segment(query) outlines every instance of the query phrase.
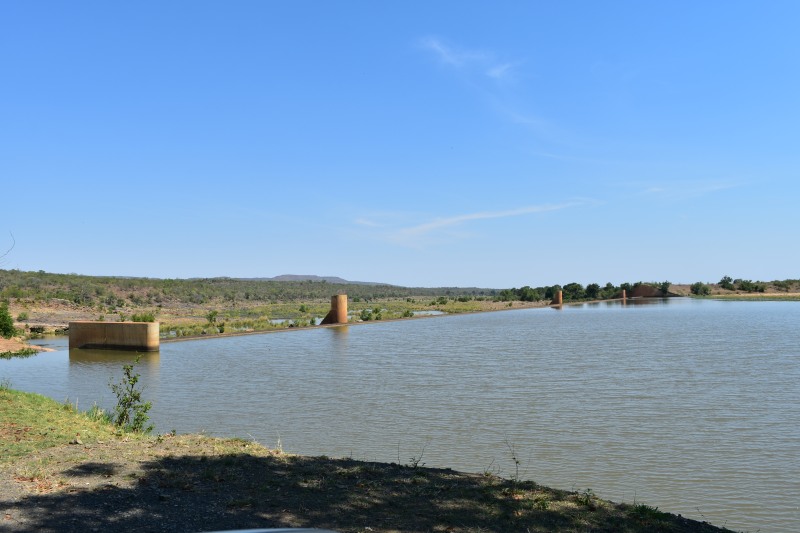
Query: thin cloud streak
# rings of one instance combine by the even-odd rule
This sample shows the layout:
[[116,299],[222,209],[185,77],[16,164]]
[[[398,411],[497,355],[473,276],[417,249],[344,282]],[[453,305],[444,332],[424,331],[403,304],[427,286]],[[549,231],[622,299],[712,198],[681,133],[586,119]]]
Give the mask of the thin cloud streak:
[[481,60],[485,59],[485,54],[478,52],[468,52],[460,51],[446,45],[436,38],[429,37],[420,40],[423,47],[432,51],[438,56],[440,60],[448,64],[460,67],[470,62]]
[[470,51],[453,47],[446,44],[439,39],[432,37],[428,37],[420,40],[422,47],[433,52],[444,63],[459,68],[463,68],[472,67],[476,69],[481,69],[482,74],[490,78],[497,80],[502,80],[510,77],[514,68],[518,66],[518,63],[506,62],[496,62],[491,54],[478,51]]
[[577,203],[564,203],[566,204],[535,206],[526,207],[507,211],[489,212],[481,212],[436,219],[430,222],[398,230],[395,234],[395,238],[403,239],[413,237],[419,237],[443,228],[459,225],[470,221],[513,217],[531,214],[560,210],[578,205]]
[[512,71],[518,64],[512,63],[505,63],[503,64],[499,64],[489,68],[486,72],[486,75],[494,79],[501,80],[506,78],[510,75]]
[[656,185],[650,186],[638,193],[641,195],[657,196],[665,198],[685,198],[689,197],[693,198],[724,191],[740,187],[742,185],[731,183],[694,183],[678,182],[669,187],[664,187]]

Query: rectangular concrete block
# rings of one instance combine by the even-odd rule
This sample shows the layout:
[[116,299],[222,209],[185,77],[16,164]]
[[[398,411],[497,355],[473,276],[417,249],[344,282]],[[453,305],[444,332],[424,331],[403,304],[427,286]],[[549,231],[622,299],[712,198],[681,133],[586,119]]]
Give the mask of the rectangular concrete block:
[[158,351],[160,346],[159,331],[159,322],[111,322],[77,321],[69,323],[69,348],[89,348],[146,351]]

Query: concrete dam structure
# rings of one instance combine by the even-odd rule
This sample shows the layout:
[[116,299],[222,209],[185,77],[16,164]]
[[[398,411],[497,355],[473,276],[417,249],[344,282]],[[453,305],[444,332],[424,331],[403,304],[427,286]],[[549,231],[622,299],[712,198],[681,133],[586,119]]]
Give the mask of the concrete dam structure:
[[69,349],[80,348],[125,350],[150,352],[159,351],[160,344],[159,335],[159,322],[113,322],[78,321],[69,323]]
[[348,324],[348,299],[346,294],[340,294],[331,297],[331,309],[321,322],[321,325],[332,324]]

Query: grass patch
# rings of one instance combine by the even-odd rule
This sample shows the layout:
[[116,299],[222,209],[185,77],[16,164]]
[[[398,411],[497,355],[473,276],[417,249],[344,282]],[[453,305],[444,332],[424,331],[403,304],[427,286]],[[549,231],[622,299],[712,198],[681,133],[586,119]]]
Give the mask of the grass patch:
[[37,394],[16,391],[5,386],[0,388],[0,464],[12,462],[18,458],[38,450],[71,443],[77,440],[87,444],[112,438],[117,433],[116,429],[100,416],[96,408],[92,415],[77,411],[73,405],[59,403],[53,400]]

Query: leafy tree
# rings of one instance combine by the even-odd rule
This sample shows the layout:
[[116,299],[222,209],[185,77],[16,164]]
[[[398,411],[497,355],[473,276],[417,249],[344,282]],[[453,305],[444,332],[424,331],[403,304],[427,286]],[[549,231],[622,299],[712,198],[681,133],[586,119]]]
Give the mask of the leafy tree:
[[13,319],[9,311],[7,303],[3,303],[0,307],[0,336],[7,338],[12,337],[16,332],[16,330],[13,323]]
[[735,290],[735,287],[733,283],[733,279],[729,276],[726,275],[720,280],[719,285],[722,288],[728,290]]
[[690,286],[691,293],[700,296],[705,296],[710,294],[710,290],[709,286],[701,282],[696,282]]
[[593,283],[586,286],[585,294],[588,299],[597,299],[600,293],[600,287],[598,283]]
[[216,310],[212,310],[207,313],[205,317],[207,320],[209,324],[214,324],[218,315],[218,311]]
[[586,298],[584,287],[579,283],[574,282],[568,284],[564,286],[563,290],[564,300],[578,300]]
[[665,282],[661,282],[658,286],[659,289],[665,297],[668,294],[670,286],[671,286],[671,282],[667,281],[663,281]]
[[613,285],[613,284],[609,282],[602,288],[601,295],[602,299],[609,299],[614,298],[619,289]]
[[764,292],[765,288],[763,283],[754,282],[750,280],[740,280],[738,288],[741,290],[748,292]]
[[552,300],[557,295],[558,291],[562,291],[562,287],[557,284],[546,288],[545,293],[545,299],[548,300]]

